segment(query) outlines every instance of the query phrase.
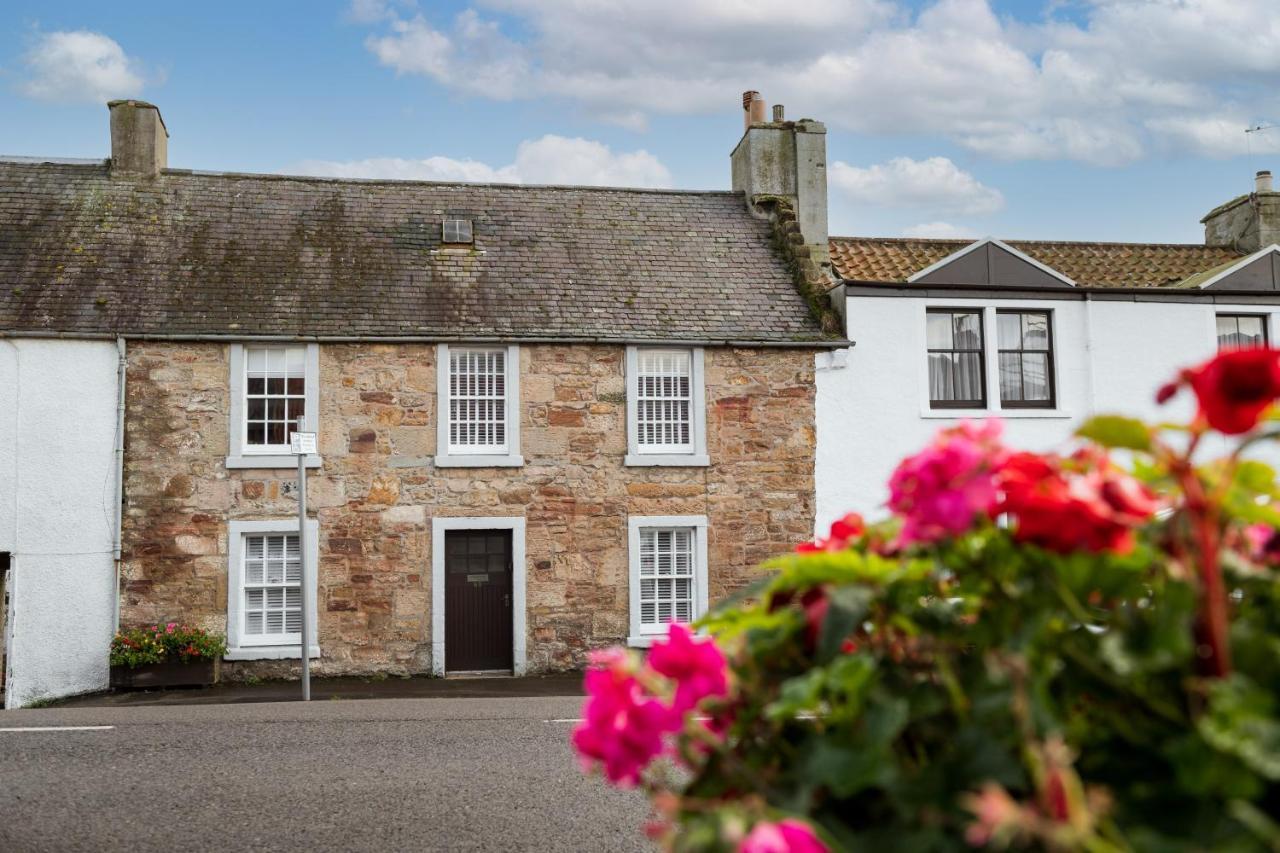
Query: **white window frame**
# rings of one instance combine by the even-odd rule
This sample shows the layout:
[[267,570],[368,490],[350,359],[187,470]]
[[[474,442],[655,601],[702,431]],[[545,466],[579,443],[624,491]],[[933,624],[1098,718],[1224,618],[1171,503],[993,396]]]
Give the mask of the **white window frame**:
[[[297,519],[247,520],[230,520],[228,533],[227,638],[228,649],[225,660],[301,659],[300,634],[279,635],[279,639],[255,637],[251,641],[243,634],[243,585],[244,536],[249,535],[274,534],[295,534],[299,531]],[[319,527],[317,520],[308,519],[305,526],[306,542],[302,582],[308,613],[308,622],[314,643],[308,651],[311,658],[320,657],[317,632],[317,594]]]
[[450,449],[450,344],[438,344],[437,349],[437,452],[434,460],[436,467],[520,467],[525,463],[520,451],[520,348],[516,345],[455,345],[459,349],[505,349],[506,425],[506,452],[454,450]]
[[[705,354],[702,347],[640,346],[628,346],[625,359],[628,451],[623,462],[628,466],[673,466],[704,467],[710,464],[707,448],[706,427]],[[691,353],[691,392],[692,398],[690,432],[693,447],[687,452],[674,453],[664,450],[648,450],[640,445],[638,425],[639,369],[639,355],[642,350],[683,350]]]
[[702,617],[708,610],[708,518],[704,515],[677,515],[673,516],[630,516],[628,520],[629,558],[629,633],[627,644],[633,647],[648,647],[655,637],[666,636],[667,626],[642,627],[641,622],[640,604],[641,590],[640,566],[641,531],[650,528],[687,528],[693,531],[694,581],[694,620]]
[[[958,298],[954,299],[915,299],[914,350],[918,355],[918,381],[921,418],[947,420],[989,417],[996,414],[1005,419],[1069,419],[1074,415],[1063,407],[1064,400],[1071,399],[1073,389],[1064,385],[1061,351],[1060,312],[1053,300],[1019,300],[988,299],[980,300]],[[986,384],[986,408],[933,408],[929,384],[927,329],[927,314],[930,309],[967,310],[982,314],[984,377]],[[999,351],[997,314],[1000,310],[1045,312],[1049,314],[1050,334],[1054,349],[1051,363],[1055,408],[1005,408],[1000,398],[999,387]]]
[[522,516],[486,517],[445,517],[437,516],[432,519],[431,629],[431,666],[433,675],[441,677],[446,675],[445,612],[445,533],[450,530],[510,530],[512,541],[512,587],[513,675],[524,675],[527,669],[526,616],[527,581],[526,548],[526,519]]
[[[230,346],[229,367],[230,414],[228,427],[229,453],[226,459],[227,469],[246,469],[295,468],[298,462],[294,455],[248,445],[245,405],[246,381],[246,348],[281,348],[300,344],[248,343],[234,343]],[[319,344],[302,344],[305,348],[305,431],[318,433],[319,405]],[[319,468],[323,464],[320,455],[307,455],[305,463],[307,468]]]

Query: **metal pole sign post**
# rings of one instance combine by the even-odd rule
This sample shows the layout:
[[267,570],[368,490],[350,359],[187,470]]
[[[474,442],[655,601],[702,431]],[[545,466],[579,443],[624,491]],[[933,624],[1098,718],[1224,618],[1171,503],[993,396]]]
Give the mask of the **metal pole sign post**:
[[290,450],[298,459],[298,506],[299,540],[301,625],[302,701],[310,701],[310,675],[309,652],[311,643],[310,630],[311,617],[308,594],[313,582],[308,573],[306,522],[306,459],[308,455],[317,453],[315,432],[303,432],[304,419],[299,416],[296,431],[290,435]]

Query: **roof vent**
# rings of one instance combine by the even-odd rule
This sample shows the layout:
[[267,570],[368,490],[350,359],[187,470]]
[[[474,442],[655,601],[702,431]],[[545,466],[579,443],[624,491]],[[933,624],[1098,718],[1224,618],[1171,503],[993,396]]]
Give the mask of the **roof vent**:
[[442,225],[442,242],[448,244],[469,244],[474,243],[472,223],[469,219],[444,219]]

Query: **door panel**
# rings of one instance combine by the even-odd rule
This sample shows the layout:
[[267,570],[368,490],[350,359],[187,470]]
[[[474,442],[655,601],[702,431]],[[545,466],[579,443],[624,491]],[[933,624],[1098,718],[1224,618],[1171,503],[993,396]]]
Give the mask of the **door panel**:
[[445,663],[447,671],[512,670],[513,662],[511,531],[507,530],[445,531]]

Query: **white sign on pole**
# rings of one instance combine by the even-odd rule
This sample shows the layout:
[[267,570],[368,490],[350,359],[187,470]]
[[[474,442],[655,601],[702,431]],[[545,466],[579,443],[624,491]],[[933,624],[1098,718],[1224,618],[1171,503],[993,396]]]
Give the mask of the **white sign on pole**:
[[314,432],[293,432],[290,437],[290,449],[291,454],[299,455],[300,454],[311,455],[317,453],[317,434]]

